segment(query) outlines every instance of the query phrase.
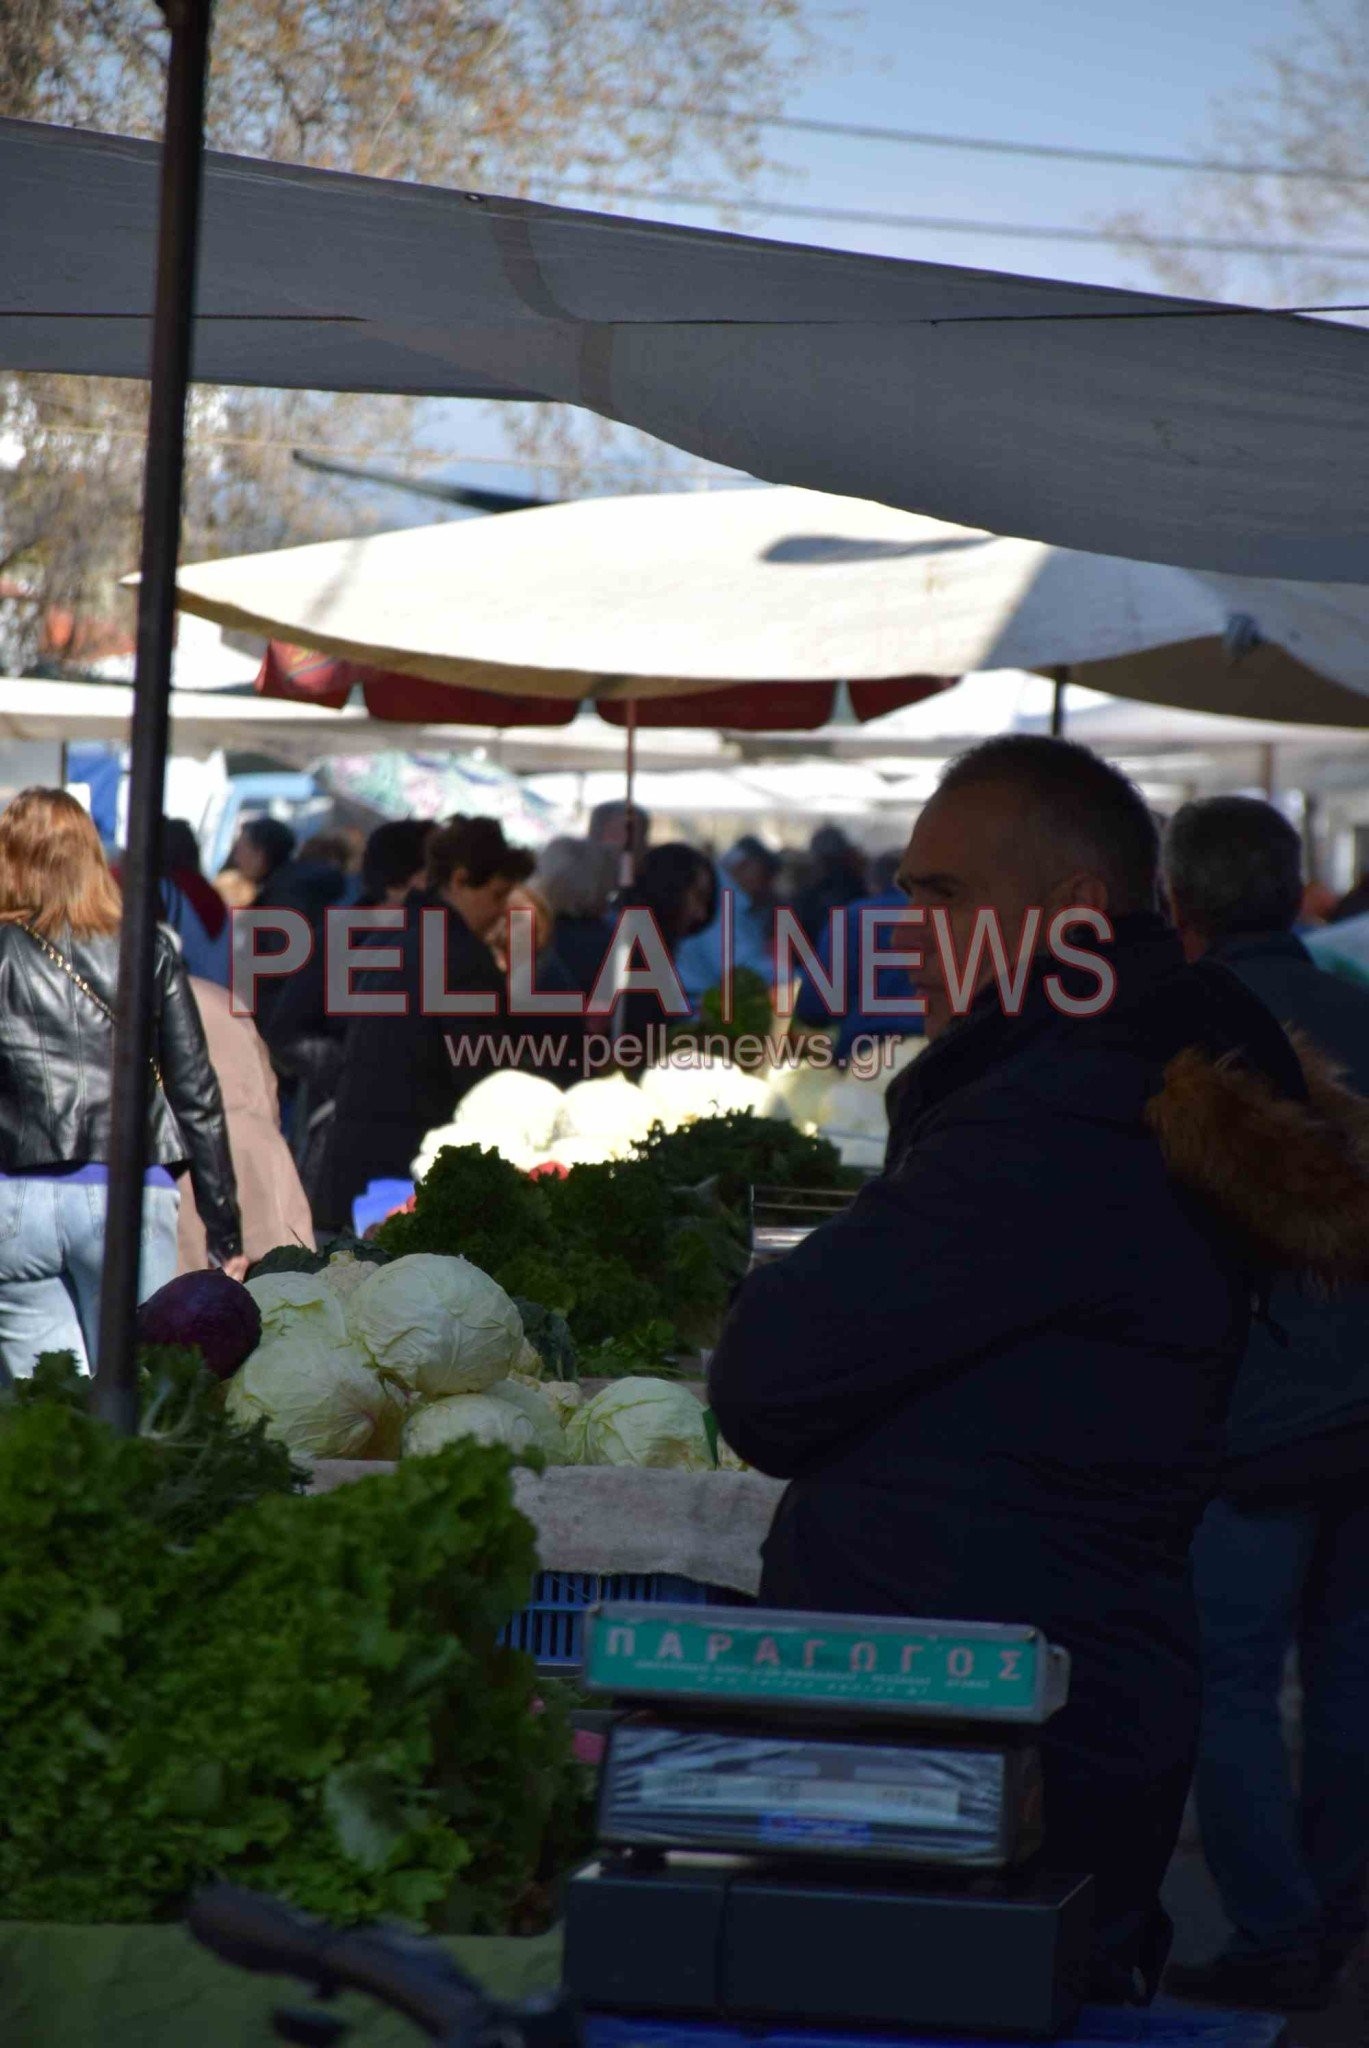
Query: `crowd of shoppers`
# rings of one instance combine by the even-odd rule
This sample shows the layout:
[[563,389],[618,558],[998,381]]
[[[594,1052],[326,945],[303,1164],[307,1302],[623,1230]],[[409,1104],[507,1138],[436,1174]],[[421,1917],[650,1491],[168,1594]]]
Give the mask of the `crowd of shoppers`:
[[[243,826],[226,873],[210,883],[187,825],[168,819],[162,831],[141,1291],[206,1261],[236,1274],[271,1245],[344,1229],[369,1181],[405,1178],[421,1141],[490,1067],[485,1041],[524,1025],[508,1012],[514,910],[528,914],[535,989],[588,999],[555,1064],[528,1062],[562,1086],[580,1077],[586,1028],[639,1036],[662,1017],[654,994],[617,995],[619,913],[646,911],[696,1012],[720,977],[725,929],[736,966],[774,977],[776,912],[789,907],[807,946],[794,1029],[827,1034],[840,1060],[861,1032],[928,1032],[929,1050],[890,1090],[887,1168],[844,1215],[742,1287],[712,1364],[713,1403],[731,1443],[758,1468],[793,1479],[766,1547],[763,1597],[776,1605],[1032,1621],[1072,1651],[1072,1699],[1045,1734],[1049,1854],[1095,1875],[1100,1908],[1092,1987],[1106,1997],[1154,1990],[1169,1940],[1156,1897],[1190,1785],[1232,1937],[1221,1953],[1168,1979],[1185,1995],[1288,2009],[1323,2005],[1365,1932],[1369,1852],[1369,1119],[1369,989],[1353,987],[1355,950],[1317,954],[1369,916],[1356,894],[1338,906],[1304,882],[1300,838],[1270,804],[1232,796],[1185,805],[1163,832],[1123,776],[1061,740],[988,742],[951,767],[902,855],[865,856],[830,825],[796,859],[748,835],[717,858],[679,840],[656,845],[640,807],[600,806],[585,838],[554,838],[536,861],[488,817],[384,824],[359,849],[343,834],[304,842],[272,818]],[[81,805],[59,791],[29,790],[0,814],[0,1371],[22,1376],[45,1348],[96,1362],[120,919],[118,880]],[[963,946],[976,913],[1084,905],[1109,917],[1117,994],[1103,1015],[1082,1021],[1047,997],[1039,961],[1013,1015],[987,986],[955,1017],[933,961],[885,967],[833,1011],[826,984],[873,922],[890,951],[908,902],[943,912]],[[254,1024],[229,1002],[229,903],[303,914],[313,941],[303,967],[274,981]],[[400,1015],[335,1016],[325,974],[328,913],[348,904],[392,914],[361,937],[356,992],[403,997]],[[425,1015],[434,990],[488,999],[487,1015]],[[1294,1655],[1301,1704],[1296,1767],[1283,1728]]]

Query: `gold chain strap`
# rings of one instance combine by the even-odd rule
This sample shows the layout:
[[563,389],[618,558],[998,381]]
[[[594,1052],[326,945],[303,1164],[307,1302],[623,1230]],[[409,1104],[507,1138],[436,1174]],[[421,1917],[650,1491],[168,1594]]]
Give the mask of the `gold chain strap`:
[[[25,922],[19,925],[45,954],[103,1014],[113,1027],[116,1023],[116,1015],[112,1008],[80,974],[66,957],[33,927]],[[157,1088],[164,1091],[163,1076],[155,1056],[149,1055],[149,1063]]]

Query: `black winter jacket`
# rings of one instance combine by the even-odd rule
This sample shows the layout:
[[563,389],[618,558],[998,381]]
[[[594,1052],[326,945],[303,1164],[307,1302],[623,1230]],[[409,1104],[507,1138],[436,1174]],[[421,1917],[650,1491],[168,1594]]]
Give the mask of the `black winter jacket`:
[[[1072,1701],[1046,1731],[1047,1853],[1056,1868],[1090,1869],[1099,1880],[1100,1993],[1114,1964],[1122,1979],[1142,1955],[1190,1774],[1198,1713],[1196,1624],[1187,1578],[1187,1546],[1216,1478],[1221,1421],[1247,1337],[1252,1292],[1277,1259],[1369,1270],[1369,1179],[1336,1121],[1345,1105],[1308,1082],[1276,1021],[1225,968],[1184,966],[1177,939],[1155,919],[1118,921],[1115,1003],[1093,1020],[1058,1015],[1035,981],[1017,1018],[1004,1017],[993,990],[899,1077],[887,1170],[840,1216],[742,1284],[711,1363],[711,1401],[726,1439],[759,1470],[791,1479],[765,1547],[762,1601],[785,1608],[1033,1622],[1073,1654]],[[1287,1173],[1298,1187],[1325,1185],[1315,1217],[1284,1200]]]
[[[35,1168],[108,1162],[113,1026],[101,1010],[47,955],[22,926],[0,923],[0,1170],[13,1176]],[[151,1092],[147,1163],[188,1170],[212,1255],[223,1260],[241,1252],[241,1225],[221,1094],[188,978],[173,940],[159,929],[155,953],[155,1053],[165,1088]],[[112,1010],[117,1006],[118,942],[116,935],[76,941],[59,932],[50,941]]]
[[[1291,1278],[1279,1281],[1271,1292],[1269,1319],[1253,1327],[1227,1419],[1225,1491],[1250,1506],[1279,1504],[1321,1492],[1329,1481],[1363,1480],[1369,1472],[1369,1288],[1353,1287],[1324,1300]],[[1300,940],[1289,932],[1275,932],[1225,939],[1212,953],[1247,984],[1285,1026],[1299,1031],[1343,1070],[1345,1081],[1362,1095],[1369,1096],[1369,993],[1318,967]]]
[[[491,952],[454,910],[427,892],[409,898],[403,931],[376,933],[373,944],[398,952],[400,966],[357,971],[353,986],[358,993],[403,993],[408,1003],[405,1014],[354,1018],[348,1023],[320,1187],[314,1203],[316,1221],[324,1229],[342,1229],[350,1225],[352,1203],[372,1179],[408,1179],[412,1161],[428,1131],[450,1122],[460,1097],[496,1064],[487,1043],[502,1034],[498,1006],[506,981]],[[425,1015],[422,977],[424,912],[446,919],[446,989],[492,996],[497,1010],[489,1016]],[[472,1055],[469,1064],[460,1063],[462,1052]]]

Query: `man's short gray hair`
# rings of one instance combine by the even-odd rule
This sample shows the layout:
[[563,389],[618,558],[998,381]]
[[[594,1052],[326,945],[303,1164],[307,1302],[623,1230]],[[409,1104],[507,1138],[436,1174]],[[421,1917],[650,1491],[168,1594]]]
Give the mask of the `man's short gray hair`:
[[618,860],[611,848],[582,838],[563,836],[552,839],[541,852],[533,880],[555,916],[603,916],[616,882]]
[[1303,896],[1303,852],[1299,834],[1273,805],[1255,798],[1227,794],[1188,803],[1175,814],[1165,833],[1163,860],[1166,883],[1177,916],[1209,941],[1245,934],[1288,930],[1297,919]]
[[1086,868],[1106,883],[1113,914],[1154,910],[1158,894],[1159,830],[1141,792],[1122,772],[1083,745],[1060,738],[1034,735],[1006,735],[981,743],[953,761],[940,778],[939,792],[981,785],[1017,790],[1032,808],[1032,839]]

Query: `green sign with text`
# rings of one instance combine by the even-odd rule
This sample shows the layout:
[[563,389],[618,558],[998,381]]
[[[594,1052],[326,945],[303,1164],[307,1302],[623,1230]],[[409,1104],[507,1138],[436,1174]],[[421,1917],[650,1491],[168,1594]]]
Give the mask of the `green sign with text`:
[[740,1610],[612,1604],[589,1617],[584,1678],[592,1689],[618,1695],[839,1708],[971,1719],[1044,1720],[1063,1700],[1068,1661],[1033,1630],[970,1624],[872,1621]]

